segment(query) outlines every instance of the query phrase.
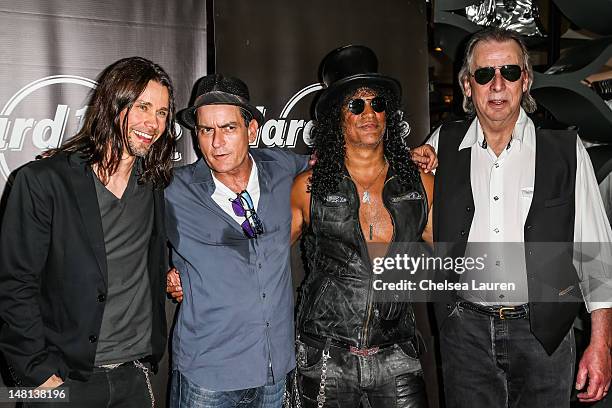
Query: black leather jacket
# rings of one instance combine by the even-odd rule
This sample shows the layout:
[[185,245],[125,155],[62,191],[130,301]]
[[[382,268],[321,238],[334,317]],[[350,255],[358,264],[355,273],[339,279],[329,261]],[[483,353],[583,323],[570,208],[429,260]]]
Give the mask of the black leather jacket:
[[[311,201],[310,226],[305,236],[305,255],[308,275],[303,285],[297,323],[299,335],[331,339],[343,344],[364,348],[397,344],[412,340],[415,335],[414,314],[409,303],[377,303],[373,286],[374,277],[368,250],[359,221],[359,208],[360,202],[355,185],[345,170],[345,175],[339,184],[338,191],[320,200],[313,195]],[[389,169],[383,190],[383,202],[391,217],[394,228],[393,243],[420,241],[422,232],[427,222],[427,199],[422,182],[410,187],[403,187]]]

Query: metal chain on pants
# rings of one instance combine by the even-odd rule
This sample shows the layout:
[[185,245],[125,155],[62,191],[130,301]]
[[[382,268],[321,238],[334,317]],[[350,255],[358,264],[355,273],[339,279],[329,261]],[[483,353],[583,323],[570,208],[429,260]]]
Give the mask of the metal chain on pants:
[[295,370],[294,369],[293,384],[294,408],[302,408],[301,399],[299,390],[298,385],[298,381],[297,370],[298,372],[297,366]]
[[151,407],[154,408],[155,406],[155,400],[150,380],[149,375],[149,369],[143,364],[139,361],[135,359],[134,364],[134,365],[142,370],[145,376],[146,382],[146,383],[151,400]]
[[300,392],[298,386],[298,381],[297,366],[293,371],[290,380],[286,381],[285,385],[285,389],[284,393],[283,398],[282,408],[302,408]]
[[322,353],[322,367],[320,385],[319,392],[317,398],[317,408],[323,408],[326,399],[325,394],[325,389],[327,374],[327,361],[330,356],[329,349],[329,345],[327,345]]

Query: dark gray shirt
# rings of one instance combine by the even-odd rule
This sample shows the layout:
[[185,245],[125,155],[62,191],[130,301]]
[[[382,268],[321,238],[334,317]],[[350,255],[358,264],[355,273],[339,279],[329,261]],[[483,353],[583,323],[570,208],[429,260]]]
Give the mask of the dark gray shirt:
[[147,253],[153,225],[153,195],[150,187],[137,183],[135,169],[133,171],[123,196],[119,199],[104,186],[98,179],[94,177],[104,236],[107,260],[108,280],[108,289],[95,360],[95,365],[118,363],[134,360],[151,354],[151,323],[152,309],[149,278],[147,271]]

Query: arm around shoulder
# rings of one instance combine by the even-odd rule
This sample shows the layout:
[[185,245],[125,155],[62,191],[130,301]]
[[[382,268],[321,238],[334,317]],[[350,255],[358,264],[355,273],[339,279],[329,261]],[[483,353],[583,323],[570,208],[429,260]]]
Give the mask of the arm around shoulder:
[[295,176],[309,168],[309,164],[310,156],[306,155],[298,154],[292,149],[284,148],[274,147],[265,149],[268,153],[274,155],[278,158],[282,158],[287,164],[287,169],[294,172],[294,176]]

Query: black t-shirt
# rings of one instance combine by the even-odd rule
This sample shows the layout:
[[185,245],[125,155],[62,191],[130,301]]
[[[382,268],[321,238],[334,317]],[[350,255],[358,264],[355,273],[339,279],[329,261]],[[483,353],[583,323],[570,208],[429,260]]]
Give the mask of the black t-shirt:
[[131,361],[151,354],[152,306],[149,277],[147,271],[148,248],[154,221],[153,195],[151,187],[145,184],[138,184],[135,165],[124,193],[120,200],[111,192],[94,176],[104,235],[108,275],[108,289],[95,360],[95,366]]

